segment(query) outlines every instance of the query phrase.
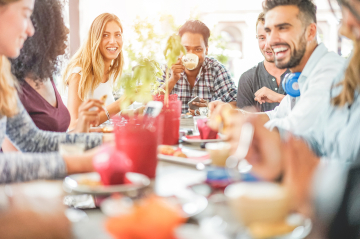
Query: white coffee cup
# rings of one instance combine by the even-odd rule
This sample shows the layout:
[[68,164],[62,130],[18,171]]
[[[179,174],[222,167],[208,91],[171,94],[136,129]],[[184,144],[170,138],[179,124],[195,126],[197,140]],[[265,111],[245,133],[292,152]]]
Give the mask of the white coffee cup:
[[225,194],[228,199],[229,204],[237,219],[245,225],[248,225],[255,222],[277,222],[285,219],[289,212],[290,206],[289,195],[283,186],[275,183],[263,182],[241,182],[229,185],[225,190]]
[[186,69],[190,70],[194,70],[198,65],[199,61],[199,57],[196,55],[192,53],[189,53],[185,55],[182,58],[182,62]]

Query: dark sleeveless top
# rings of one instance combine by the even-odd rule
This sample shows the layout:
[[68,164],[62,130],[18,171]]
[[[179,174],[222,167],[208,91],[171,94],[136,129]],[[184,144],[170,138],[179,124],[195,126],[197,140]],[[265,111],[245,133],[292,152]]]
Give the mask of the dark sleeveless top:
[[57,101],[57,108],[54,107],[48,102],[34,89],[25,81],[22,82],[20,86],[22,91],[19,91],[19,97],[23,105],[35,124],[38,128],[46,131],[61,132],[66,132],[69,126],[70,122],[70,115],[68,110],[64,104],[58,91],[53,81],[54,80],[50,80],[53,86]]

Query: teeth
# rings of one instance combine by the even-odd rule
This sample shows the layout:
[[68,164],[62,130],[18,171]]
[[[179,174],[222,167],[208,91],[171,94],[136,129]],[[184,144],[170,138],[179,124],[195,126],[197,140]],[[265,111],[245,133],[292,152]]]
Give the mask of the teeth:
[[107,50],[114,51],[118,50],[116,49],[118,48],[107,48]]
[[288,49],[285,47],[282,47],[273,49],[274,51],[274,53],[283,52],[281,51],[285,51]]

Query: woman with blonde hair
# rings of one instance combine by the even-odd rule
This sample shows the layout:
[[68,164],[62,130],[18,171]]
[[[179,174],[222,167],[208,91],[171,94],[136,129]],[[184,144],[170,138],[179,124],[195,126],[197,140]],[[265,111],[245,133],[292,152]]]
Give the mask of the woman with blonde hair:
[[68,87],[68,99],[67,104],[71,117],[70,129],[74,126],[78,118],[78,111],[79,107],[84,100],[91,98],[98,99],[107,94],[104,111],[100,113],[100,123],[107,121],[111,117],[120,112],[120,104],[114,100],[112,93],[112,86],[115,81],[122,73],[124,59],[122,51],[123,43],[123,28],[119,19],[116,15],[108,13],[103,13],[94,20],[90,28],[87,39],[85,42],[72,58],[65,71],[63,78],[64,85]]
[[0,183],[6,183],[16,181],[24,181],[38,179],[49,179],[63,177],[69,174],[84,172],[93,171],[92,159],[95,153],[94,149],[81,155],[75,156],[65,156],[58,153],[58,147],[60,143],[83,143],[89,149],[101,144],[103,140],[103,134],[71,134],[50,132],[39,130],[35,125],[19,100],[17,95],[15,83],[10,71],[10,64],[6,57],[15,58],[20,55],[20,51],[26,39],[34,34],[34,29],[30,19],[34,5],[34,0],[0,0],[0,97],[0,145],[6,135],[18,149],[25,153],[0,153]]

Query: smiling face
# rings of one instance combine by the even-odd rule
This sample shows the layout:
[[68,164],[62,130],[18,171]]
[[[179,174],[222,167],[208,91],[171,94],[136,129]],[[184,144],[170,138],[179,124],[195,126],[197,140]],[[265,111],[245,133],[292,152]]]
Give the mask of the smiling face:
[[122,35],[122,31],[119,25],[114,21],[109,21],[105,26],[101,42],[99,48],[105,62],[106,61],[111,61],[117,58],[120,53],[122,49],[123,43]]
[[187,52],[188,53],[192,53],[198,56],[199,58],[199,62],[197,66],[193,71],[201,68],[201,67],[208,52],[208,47],[206,47],[204,39],[202,35],[203,34],[196,33],[186,32],[182,35],[181,39],[181,43],[185,48]]
[[257,26],[257,35],[256,37],[258,41],[259,48],[262,54],[267,62],[274,63],[275,61],[274,54],[270,46],[268,40],[267,42],[266,34],[263,22],[259,22]]
[[[275,62],[277,67],[281,69],[294,68],[300,64],[307,49],[307,42],[312,40],[314,36],[307,35],[307,29],[299,16],[300,13],[298,7],[294,6],[278,6],[269,11],[266,15],[265,26],[265,30],[267,34],[267,38],[269,44],[275,54]],[[316,31],[316,24],[312,23],[315,27]]]
[[20,50],[23,46],[26,39],[34,34],[34,29],[30,19],[33,10],[34,4],[34,0],[22,0],[12,3],[8,4],[4,6],[0,6],[0,55],[4,55],[11,58],[15,58],[19,56]]

